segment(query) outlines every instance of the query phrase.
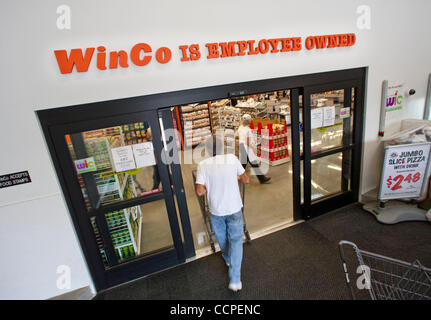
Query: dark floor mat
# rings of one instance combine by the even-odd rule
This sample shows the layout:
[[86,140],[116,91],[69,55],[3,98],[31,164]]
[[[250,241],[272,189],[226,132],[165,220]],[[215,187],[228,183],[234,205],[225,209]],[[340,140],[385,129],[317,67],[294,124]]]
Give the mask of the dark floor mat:
[[349,299],[338,249],[338,241],[348,240],[356,243],[362,249],[378,253],[399,259],[410,261],[418,257],[424,265],[431,266],[431,231],[429,223],[419,222],[409,222],[390,226],[381,224],[370,214],[362,210],[359,205],[351,205],[289,228],[255,240],[250,244],[245,244],[242,271],[243,290],[236,294],[227,289],[228,281],[227,269],[219,253],[203,258],[103,292],[97,295],[95,299],[161,299],[188,300],[215,299],[220,300],[257,299]]

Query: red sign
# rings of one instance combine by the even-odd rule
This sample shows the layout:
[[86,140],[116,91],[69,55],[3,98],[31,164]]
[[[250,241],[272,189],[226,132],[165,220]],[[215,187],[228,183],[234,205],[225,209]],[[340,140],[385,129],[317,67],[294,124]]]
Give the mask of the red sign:
[[[223,42],[217,43],[207,43],[203,46],[206,48],[206,59],[211,59],[233,57],[239,57],[249,55],[258,55],[282,53],[286,53],[294,51],[301,51],[303,48],[301,37],[293,37],[289,38],[279,38],[255,40]],[[115,69],[119,66],[126,69],[131,63],[137,66],[146,66],[154,59],[161,64],[165,64],[171,61],[172,55],[172,50],[167,47],[161,47],[156,49],[154,53],[152,47],[146,43],[138,43],[131,48],[130,52],[123,50],[106,52],[106,48],[102,46],[97,47],[96,61],[96,65],[99,70]],[[69,55],[67,50],[54,50],[55,55],[61,74],[72,73],[74,66],[77,72],[87,72],[94,55],[96,48],[92,47],[84,50],[79,48],[70,50]],[[307,50],[322,49],[353,46],[356,42],[356,35],[353,33],[346,34],[311,36],[305,38],[304,45]],[[192,44],[190,45],[180,45],[179,49],[181,57],[180,61],[183,62],[200,60],[202,56],[199,44]]]

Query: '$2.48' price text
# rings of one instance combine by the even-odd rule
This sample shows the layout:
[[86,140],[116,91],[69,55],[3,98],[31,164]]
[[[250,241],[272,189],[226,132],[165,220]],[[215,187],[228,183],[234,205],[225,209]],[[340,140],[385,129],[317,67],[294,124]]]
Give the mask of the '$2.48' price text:
[[[400,174],[392,178],[392,176],[389,176],[387,180],[386,179],[387,187],[393,191],[403,188],[402,183],[403,182],[411,183],[413,182],[414,183],[420,180],[421,176],[421,172],[418,172],[413,175],[411,173],[406,176]],[[395,184],[392,183],[396,182],[395,183]]]

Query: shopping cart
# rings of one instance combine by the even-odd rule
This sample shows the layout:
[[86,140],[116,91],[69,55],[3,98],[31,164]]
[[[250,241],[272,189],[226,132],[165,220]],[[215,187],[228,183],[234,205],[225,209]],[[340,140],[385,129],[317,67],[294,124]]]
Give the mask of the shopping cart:
[[243,215],[242,213],[243,224],[244,234],[246,238],[246,241],[247,243],[251,243],[251,238],[247,228],[246,220],[244,211],[245,209],[245,184],[243,183],[241,183],[242,187],[242,197],[243,209],[242,207]]
[[[206,195],[203,196],[197,196],[199,204],[204,221],[208,236],[211,248],[214,254],[216,252],[215,245],[216,240],[214,231],[212,227],[210,213]],[[251,242],[251,238],[247,228],[245,216],[244,211],[244,207],[242,216],[243,222],[243,229],[247,244]],[[242,187],[242,196],[243,206],[245,203],[245,184],[241,183]],[[196,170],[193,170],[192,173],[193,180],[193,184],[195,185],[196,179]]]
[[[411,263],[398,260],[359,249],[354,243],[347,241],[339,241],[339,248],[347,285],[352,299],[356,299],[354,291],[361,290],[367,290],[372,300],[431,300],[431,269],[423,267],[417,259]],[[358,280],[352,281],[349,276],[346,259],[346,253],[344,249],[347,246],[351,247],[357,259],[358,265],[356,271]]]

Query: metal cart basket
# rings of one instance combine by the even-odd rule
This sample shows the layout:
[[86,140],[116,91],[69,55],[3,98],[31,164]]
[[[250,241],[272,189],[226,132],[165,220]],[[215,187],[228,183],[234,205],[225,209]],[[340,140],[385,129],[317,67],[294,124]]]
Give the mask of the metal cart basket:
[[[214,231],[212,227],[211,221],[211,217],[206,195],[202,196],[197,196],[199,204],[204,221],[210,243],[211,248],[214,254],[216,252],[215,245],[216,240]],[[244,234],[246,238],[247,243],[251,243],[251,238],[247,229],[246,221],[243,207],[243,214],[242,214]],[[243,206],[245,203],[245,184],[242,184],[242,194]],[[196,170],[193,170],[192,173],[193,180],[193,184],[195,185],[196,179]]]
[[[358,289],[367,290],[372,300],[431,300],[431,269],[423,267],[417,259],[411,263],[398,260],[359,249],[354,243],[347,241],[339,241],[339,248],[347,285],[352,299],[356,299],[354,286]],[[352,248],[359,264],[356,271],[357,280],[352,281],[349,276],[344,248],[348,246]]]

